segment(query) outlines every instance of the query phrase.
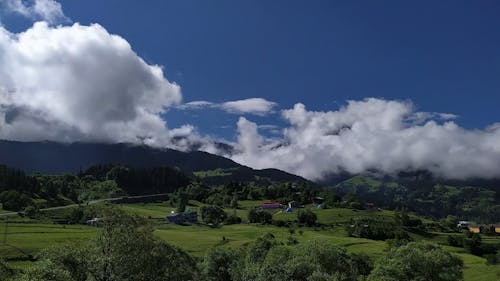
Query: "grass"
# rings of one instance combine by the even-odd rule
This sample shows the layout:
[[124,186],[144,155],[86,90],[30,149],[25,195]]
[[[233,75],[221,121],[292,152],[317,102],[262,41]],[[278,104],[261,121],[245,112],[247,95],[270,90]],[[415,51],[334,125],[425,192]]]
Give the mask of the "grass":
[[43,223],[39,223],[31,221],[25,221],[9,222],[7,226],[7,234],[6,245],[4,242],[5,220],[1,222],[0,229],[1,236],[0,251],[0,257],[14,262],[14,266],[21,266],[29,261],[30,256],[35,256],[39,251],[48,247],[67,243],[84,241],[94,237],[97,231],[96,228],[78,225],[62,225]]
[[[165,222],[164,217],[174,209],[166,203],[152,203],[148,204],[127,204],[119,205],[126,211],[152,219],[155,223],[156,229],[154,234],[162,240],[182,248],[195,257],[202,258],[209,249],[218,245],[225,247],[235,248],[251,242],[267,233],[272,233],[280,242],[286,242],[290,235],[289,228],[251,224],[226,225],[219,228],[212,228],[200,225],[188,226],[171,225]],[[87,241],[96,235],[97,229],[92,227],[80,226],[60,225],[35,221],[24,218],[18,218],[13,222],[9,220],[7,241],[8,245],[0,245],[0,257],[6,258],[11,265],[18,268],[25,268],[31,264],[27,259],[28,255],[34,255],[45,248],[66,243]],[[375,260],[383,256],[387,248],[387,242],[352,237],[348,237],[342,225],[322,228],[296,228],[293,237],[301,243],[315,239],[323,239],[345,248],[350,252],[367,254]],[[485,265],[485,259],[465,253],[463,249],[454,247],[444,246],[448,250],[461,257],[464,262],[464,273],[466,281],[495,280],[500,280],[500,266]],[[334,225],[348,222],[351,218],[363,216],[371,217],[376,216],[382,219],[391,220],[395,213],[388,211],[354,211],[350,209],[337,208],[324,210],[313,209],[317,214],[320,222]],[[260,205],[263,201],[240,201],[240,208],[236,212],[238,216],[245,218],[249,208]],[[440,243],[444,243],[448,234],[440,233],[434,233],[433,237],[418,237],[418,240],[430,240]],[[276,219],[294,220],[297,213],[275,215]],[[187,208],[196,209],[204,204],[192,201]],[[0,220],[0,234],[3,234],[4,221]],[[498,238],[486,237],[488,241],[499,242]],[[52,215],[57,217],[61,211],[57,210]],[[230,214],[233,210],[225,210]]]

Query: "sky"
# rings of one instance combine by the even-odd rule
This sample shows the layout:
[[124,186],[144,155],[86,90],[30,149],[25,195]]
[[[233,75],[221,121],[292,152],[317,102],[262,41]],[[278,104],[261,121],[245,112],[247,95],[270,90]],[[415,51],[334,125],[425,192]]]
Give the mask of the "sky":
[[[229,157],[240,163],[259,168],[279,168],[314,180],[340,171],[361,172],[371,168],[393,173],[399,169],[429,168],[438,175],[455,178],[500,176],[500,119],[497,114],[500,101],[500,3],[495,1],[274,1],[139,1],[0,0],[0,63],[0,138],[27,140],[140,142],[156,146],[184,149],[194,143],[202,144],[200,149]],[[231,143],[236,152],[219,151],[212,144],[216,141]]]

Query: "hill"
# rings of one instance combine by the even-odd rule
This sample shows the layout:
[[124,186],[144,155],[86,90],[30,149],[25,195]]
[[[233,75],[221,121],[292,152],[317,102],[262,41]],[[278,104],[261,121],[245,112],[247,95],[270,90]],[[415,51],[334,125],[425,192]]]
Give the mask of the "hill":
[[[188,174],[201,171],[206,172],[207,176],[203,177],[208,183],[217,184],[229,181],[265,181],[274,182],[297,181],[309,182],[304,178],[274,169],[256,170],[239,164],[229,159],[208,153],[199,151],[184,152],[171,149],[158,149],[143,145],[124,144],[80,143],[30,142],[23,142],[0,140],[0,164],[19,169],[28,174],[36,172],[47,174],[60,174],[69,173],[76,174],[93,166],[103,164],[116,164],[139,168],[170,167],[177,168]],[[220,177],[219,175],[211,176],[210,171],[216,171],[221,169],[226,170],[225,177]]]
[[357,175],[335,185],[334,190],[341,194],[354,194],[367,202],[371,202],[375,203],[379,206],[392,209],[399,208],[406,208],[420,214],[440,218],[450,215],[454,215],[461,219],[482,222],[497,223],[500,216],[500,194],[499,190],[492,187],[487,188],[483,187],[466,185],[460,182],[455,182],[456,185],[452,185],[448,182],[434,179],[412,179],[392,178],[388,177],[382,178],[372,177],[364,175]]

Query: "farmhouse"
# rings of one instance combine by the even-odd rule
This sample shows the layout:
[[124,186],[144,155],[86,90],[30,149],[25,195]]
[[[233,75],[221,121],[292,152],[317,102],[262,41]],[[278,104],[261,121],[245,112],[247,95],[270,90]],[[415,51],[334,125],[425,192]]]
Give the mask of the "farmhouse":
[[95,227],[99,226],[99,222],[103,221],[102,220],[102,218],[94,218],[90,220],[87,220],[86,224],[90,226],[97,226]]
[[198,222],[198,216],[197,212],[187,210],[187,211],[181,213],[177,213],[172,211],[172,213],[166,217],[166,220],[170,223],[181,225],[190,224],[197,224]]

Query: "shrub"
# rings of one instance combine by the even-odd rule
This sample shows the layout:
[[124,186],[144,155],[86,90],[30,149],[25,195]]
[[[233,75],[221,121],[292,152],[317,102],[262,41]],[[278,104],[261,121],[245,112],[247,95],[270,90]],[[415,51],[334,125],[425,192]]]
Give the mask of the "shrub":
[[462,260],[446,251],[438,245],[425,242],[413,242],[404,246],[390,250],[385,257],[379,260],[375,268],[369,276],[369,280],[377,281],[382,280],[422,280],[445,281],[450,281],[463,280],[463,264]]
[[236,215],[233,214],[233,215],[228,216],[225,221],[224,223],[228,225],[234,224],[238,224],[242,222],[242,219]]
[[317,215],[313,212],[311,210],[307,209],[308,210],[300,210],[298,213],[297,218],[299,223],[304,224],[308,226],[314,226],[316,223],[317,219]]
[[221,207],[213,205],[206,205],[208,206],[203,206],[201,209],[201,216],[203,221],[208,224],[218,225],[222,222],[227,218],[227,215]]
[[271,224],[272,222],[272,216],[269,212],[262,210],[251,209],[249,212],[248,217],[248,219],[250,223],[254,223]]

